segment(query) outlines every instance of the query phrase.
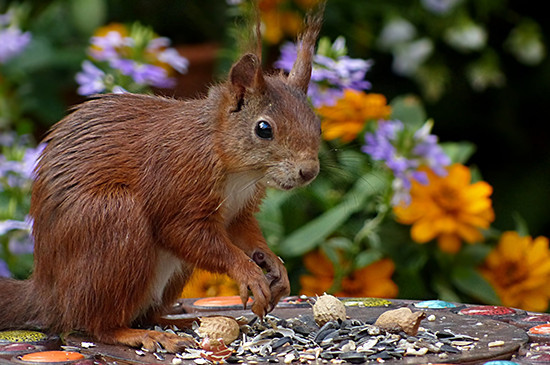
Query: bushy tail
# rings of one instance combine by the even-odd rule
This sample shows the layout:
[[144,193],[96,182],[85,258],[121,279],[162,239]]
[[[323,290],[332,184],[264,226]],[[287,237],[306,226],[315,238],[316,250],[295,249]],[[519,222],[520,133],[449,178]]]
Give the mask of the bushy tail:
[[40,320],[35,302],[41,299],[36,298],[37,293],[33,293],[33,285],[32,281],[28,280],[23,281],[10,279],[0,278],[0,330],[9,329],[17,329],[36,328],[40,326]]

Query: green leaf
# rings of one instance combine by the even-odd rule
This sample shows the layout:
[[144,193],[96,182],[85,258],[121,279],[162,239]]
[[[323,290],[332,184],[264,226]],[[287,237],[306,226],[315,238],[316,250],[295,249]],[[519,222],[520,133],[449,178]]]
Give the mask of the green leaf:
[[481,264],[485,259],[491,250],[492,249],[489,245],[481,244],[475,244],[473,245],[468,245],[464,246],[461,250],[455,257],[455,261],[454,265],[459,266],[477,266]]
[[284,202],[288,199],[289,195],[277,190],[268,190],[267,195],[262,204],[260,212],[258,212],[256,216],[260,225],[265,238],[269,244],[275,244],[280,241],[284,233],[284,228],[281,207]]
[[460,302],[461,300],[459,296],[457,295],[448,281],[440,277],[436,276],[433,280],[432,286],[437,294],[437,298],[445,301],[454,302]]
[[371,249],[360,252],[356,257],[355,260],[355,268],[358,269],[363,268],[383,258],[383,253],[377,250]]
[[313,249],[335,231],[353,214],[362,208],[366,199],[380,192],[384,186],[384,180],[375,174],[369,173],[360,178],[353,187],[344,197],[341,203],[293,232],[282,241],[276,248],[280,254],[288,257],[299,256]]
[[465,164],[474,153],[476,149],[475,143],[466,142],[445,142],[440,144],[446,154],[451,160],[452,163],[458,163]]
[[457,266],[453,270],[451,276],[453,283],[463,292],[473,297],[482,301],[487,304],[492,304],[497,305],[501,304],[500,299],[492,287],[474,267]]
[[525,237],[530,235],[528,224],[524,217],[522,217],[520,213],[516,212],[515,212],[511,214],[514,221],[517,233],[522,237]]
[[416,129],[420,128],[427,120],[427,115],[421,101],[418,97],[411,95],[406,95],[397,97],[391,101],[390,105],[392,109],[392,113],[391,118],[402,121],[406,125],[411,126]]
[[89,36],[93,33],[95,29],[105,23],[107,12],[107,5],[105,0],[70,0],[70,8],[74,24],[82,34]]

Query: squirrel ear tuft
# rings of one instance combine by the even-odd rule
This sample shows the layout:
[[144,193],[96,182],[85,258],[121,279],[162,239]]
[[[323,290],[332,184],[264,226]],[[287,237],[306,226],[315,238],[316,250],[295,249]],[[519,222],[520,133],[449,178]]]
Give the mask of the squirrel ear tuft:
[[306,17],[305,29],[299,38],[298,43],[298,51],[297,58],[288,77],[288,83],[307,93],[308,88],[311,76],[313,57],[315,50],[315,45],[320,32],[323,20],[323,14],[326,1],[324,0],[317,5],[317,8],[309,11]]
[[248,90],[255,92],[261,92],[265,86],[263,75],[259,58],[253,54],[249,53],[242,56],[232,67],[230,71],[229,78],[230,82],[237,97],[237,99],[241,99],[244,95],[245,91]]

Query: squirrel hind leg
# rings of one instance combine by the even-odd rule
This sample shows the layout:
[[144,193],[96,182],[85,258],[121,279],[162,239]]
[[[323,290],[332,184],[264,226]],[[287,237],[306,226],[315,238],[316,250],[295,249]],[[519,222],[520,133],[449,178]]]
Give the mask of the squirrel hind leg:
[[116,345],[124,345],[132,347],[142,347],[147,350],[152,352],[158,350],[159,345],[170,353],[175,353],[180,352],[186,348],[194,348],[198,345],[195,339],[191,335],[182,336],[167,332],[162,332],[151,330],[124,328],[119,328],[96,336],[100,342]]

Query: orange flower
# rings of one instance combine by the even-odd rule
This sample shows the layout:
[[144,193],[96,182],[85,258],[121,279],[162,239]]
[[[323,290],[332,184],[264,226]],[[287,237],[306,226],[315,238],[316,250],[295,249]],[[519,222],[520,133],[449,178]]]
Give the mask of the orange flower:
[[266,42],[270,44],[278,44],[285,36],[289,36],[293,38],[297,35],[301,28],[302,24],[302,16],[296,11],[289,9],[288,8],[285,1],[277,0],[262,0],[259,4],[262,20],[264,26],[263,37]]
[[471,174],[468,167],[458,164],[448,167],[448,176],[440,177],[428,169],[421,169],[427,173],[429,184],[423,185],[413,180],[411,191],[411,203],[407,206],[397,206],[393,208],[399,223],[412,224],[411,233],[412,239],[419,243],[425,243],[436,238],[441,251],[455,253],[459,251],[462,239],[470,244],[484,239],[479,229],[486,229],[494,219],[494,213],[491,200],[492,188],[488,183],[482,181],[471,184]]
[[128,31],[126,25],[119,23],[110,23],[110,24],[100,27],[94,32],[94,36],[100,37],[104,37],[105,36],[110,32],[115,32],[119,33],[122,37],[127,37],[128,35]]
[[374,93],[368,94],[364,92],[350,89],[345,89],[342,97],[332,106],[324,105],[316,109],[322,120],[322,129],[324,139],[331,140],[339,138],[344,142],[349,142],[355,139],[363,129],[366,123],[370,120],[385,119],[389,117],[391,113],[391,107],[387,105],[386,99],[383,95]]
[[[382,259],[370,265],[353,272],[342,280],[340,291],[332,294],[342,297],[371,297],[394,298],[398,292],[398,287],[391,279],[395,266],[393,262],[389,259]],[[304,275],[300,277],[301,289],[301,294],[310,296],[319,295],[329,291],[334,282],[335,276],[334,268],[331,261],[320,251],[312,251],[304,257],[304,265],[312,275]]]
[[550,255],[548,238],[540,236],[533,240],[530,236],[522,237],[515,231],[503,232],[497,247],[489,254],[480,270],[482,274],[491,284],[501,299],[503,305],[538,312],[543,312],[547,310],[550,297]]
[[192,276],[183,291],[181,297],[192,298],[196,298],[220,296],[230,296],[239,295],[239,289],[238,284],[226,275],[213,273],[199,269],[195,269]]

